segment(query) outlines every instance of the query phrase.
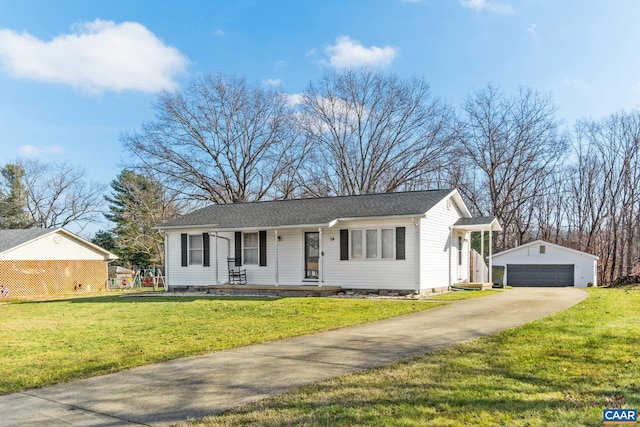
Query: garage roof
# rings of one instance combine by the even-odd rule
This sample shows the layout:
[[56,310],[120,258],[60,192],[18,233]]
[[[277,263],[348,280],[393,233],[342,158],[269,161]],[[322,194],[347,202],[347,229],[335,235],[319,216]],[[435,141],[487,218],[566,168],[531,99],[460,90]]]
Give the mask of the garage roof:
[[494,259],[498,258],[503,255],[514,252],[533,246],[539,245],[543,245],[553,247],[578,255],[585,256],[591,258],[595,260],[599,259],[599,257],[585,252],[569,248],[568,247],[540,240],[535,241],[531,242],[500,252],[493,255]]

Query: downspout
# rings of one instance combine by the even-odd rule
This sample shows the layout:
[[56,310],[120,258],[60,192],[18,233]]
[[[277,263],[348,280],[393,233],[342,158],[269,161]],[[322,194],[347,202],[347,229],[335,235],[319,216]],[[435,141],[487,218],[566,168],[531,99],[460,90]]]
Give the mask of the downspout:
[[165,231],[164,240],[164,250],[165,254],[164,259],[164,284],[165,292],[168,292],[169,288],[168,284],[169,268],[168,255],[169,237],[167,233]]
[[279,239],[278,230],[276,229],[274,230],[275,236],[275,286],[279,286],[279,264],[278,245]]
[[416,247],[414,261],[416,265],[416,286],[415,293],[420,295],[421,289],[421,237],[421,224],[420,219],[412,218],[412,222],[416,231]]

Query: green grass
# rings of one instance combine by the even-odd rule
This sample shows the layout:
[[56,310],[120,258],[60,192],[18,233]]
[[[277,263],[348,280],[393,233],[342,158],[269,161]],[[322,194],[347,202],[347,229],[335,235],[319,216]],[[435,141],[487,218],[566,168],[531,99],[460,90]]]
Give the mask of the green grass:
[[0,302],[0,395],[65,381],[107,373],[146,364],[347,326],[414,312],[444,304],[426,300],[400,300],[293,298],[280,299],[187,297],[134,297],[103,296],[40,302]]
[[640,291],[627,291],[619,289],[591,289],[589,298],[566,311],[499,334],[452,347],[434,354],[421,356],[410,361],[362,373],[348,375],[298,389],[291,392],[233,410],[219,416],[193,421],[189,425],[201,426],[238,425],[295,426],[299,425],[328,426],[346,425],[393,426],[602,426],[602,409],[617,406],[640,409]]

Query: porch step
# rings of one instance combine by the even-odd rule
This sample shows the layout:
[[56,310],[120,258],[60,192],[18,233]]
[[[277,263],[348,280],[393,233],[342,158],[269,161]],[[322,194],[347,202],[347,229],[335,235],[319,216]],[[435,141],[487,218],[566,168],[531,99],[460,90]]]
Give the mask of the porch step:
[[266,296],[279,297],[310,296],[330,296],[335,295],[343,289],[338,286],[293,286],[257,285],[248,285],[214,285],[208,286],[206,292],[211,295],[220,295],[231,296],[235,295],[248,296]]
[[464,289],[468,289],[485,290],[492,289],[493,285],[492,283],[488,282],[458,282],[460,283],[455,283],[453,287]]

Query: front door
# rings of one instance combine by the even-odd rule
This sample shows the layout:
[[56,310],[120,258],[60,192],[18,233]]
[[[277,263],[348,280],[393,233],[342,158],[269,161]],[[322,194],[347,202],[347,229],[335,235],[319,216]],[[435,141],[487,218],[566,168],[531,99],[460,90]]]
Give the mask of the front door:
[[305,267],[305,273],[304,278],[308,280],[318,280],[319,274],[319,232],[305,232],[305,255],[304,259]]

